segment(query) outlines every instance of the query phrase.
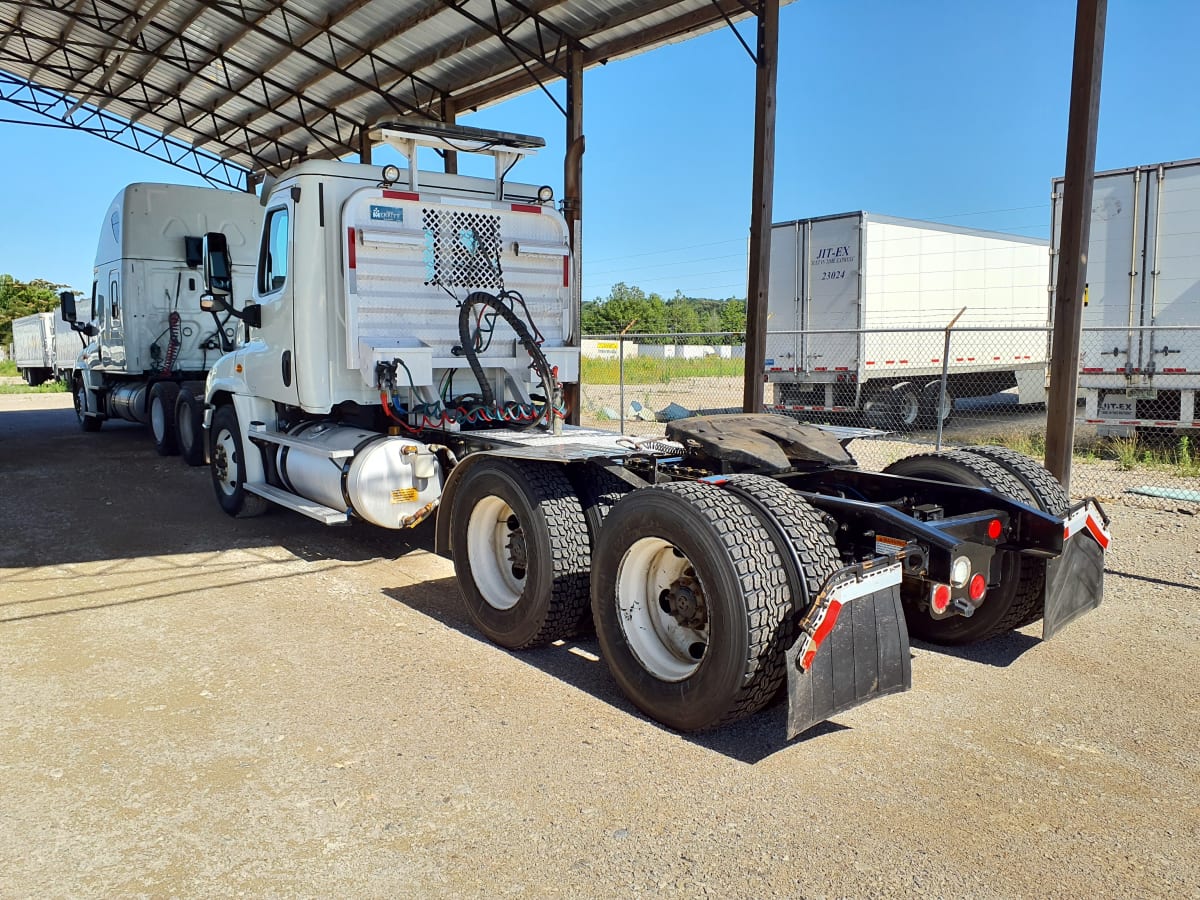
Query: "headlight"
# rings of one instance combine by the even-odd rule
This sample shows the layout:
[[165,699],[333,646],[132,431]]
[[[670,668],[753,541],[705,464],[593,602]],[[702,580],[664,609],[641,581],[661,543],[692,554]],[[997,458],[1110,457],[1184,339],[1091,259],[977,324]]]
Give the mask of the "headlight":
[[396,183],[400,178],[401,174],[400,169],[395,165],[389,164],[383,168],[382,175],[382,181],[388,184]]
[[554,195],[552,187],[548,185],[544,185],[538,188],[537,196],[539,201],[544,204],[552,202]]

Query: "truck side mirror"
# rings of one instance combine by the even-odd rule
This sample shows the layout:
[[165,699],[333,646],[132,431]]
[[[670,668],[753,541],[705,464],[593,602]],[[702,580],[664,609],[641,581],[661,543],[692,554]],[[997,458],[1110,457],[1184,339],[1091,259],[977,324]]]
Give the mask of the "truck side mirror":
[[70,291],[64,291],[59,294],[61,309],[61,317],[64,322],[73,323],[77,321],[77,316],[74,293]]
[[240,317],[248,327],[255,328],[261,328],[261,323],[262,319],[261,312],[261,306],[258,304],[247,304],[243,309]]
[[225,235],[220,232],[210,232],[203,236],[202,252],[205,293],[224,298],[232,294],[232,265]]

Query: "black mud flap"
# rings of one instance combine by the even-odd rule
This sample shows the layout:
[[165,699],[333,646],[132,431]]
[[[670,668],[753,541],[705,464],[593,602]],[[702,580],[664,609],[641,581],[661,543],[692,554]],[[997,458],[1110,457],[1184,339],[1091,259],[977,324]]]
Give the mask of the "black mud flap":
[[1104,555],[1110,539],[1107,529],[1107,519],[1095,501],[1085,501],[1071,510],[1066,519],[1067,538],[1061,555],[1046,563],[1046,588],[1042,638],[1046,641],[1075,619],[1100,605],[1103,595]]
[[800,626],[805,631],[786,653],[789,703],[788,740],[830,717],[878,697],[911,689],[911,664],[909,638],[901,603],[899,563],[869,572],[846,570],[833,576]]

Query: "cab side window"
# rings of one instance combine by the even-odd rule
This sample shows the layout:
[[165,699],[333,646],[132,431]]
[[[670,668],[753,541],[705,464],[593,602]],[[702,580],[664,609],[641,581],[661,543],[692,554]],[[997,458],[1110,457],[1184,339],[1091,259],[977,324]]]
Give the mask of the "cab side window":
[[120,306],[117,280],[112,280],[110,284],[111,316],[113,320],[120,320]]
[[258,278],[258,289],[261,296],[281,290],[286,282],[288,269],[289,235],[289,215],[286,206],[269,211],[264,231],[262,251],[260,255],[260,268]]
[[92,286],[90,319],[94,321],[98,318],[98,282],[94,280]]

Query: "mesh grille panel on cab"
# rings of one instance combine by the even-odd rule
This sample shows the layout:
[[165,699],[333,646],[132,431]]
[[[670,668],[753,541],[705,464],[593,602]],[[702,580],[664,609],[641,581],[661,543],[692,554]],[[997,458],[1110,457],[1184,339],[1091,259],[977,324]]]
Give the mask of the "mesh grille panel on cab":
[[502,288],[499,260],[501,247],[500,230],[500,216],[491,214],[423,208],[423,228],[434,235],[432,259],[426,259],[426,283],[473,289]]

